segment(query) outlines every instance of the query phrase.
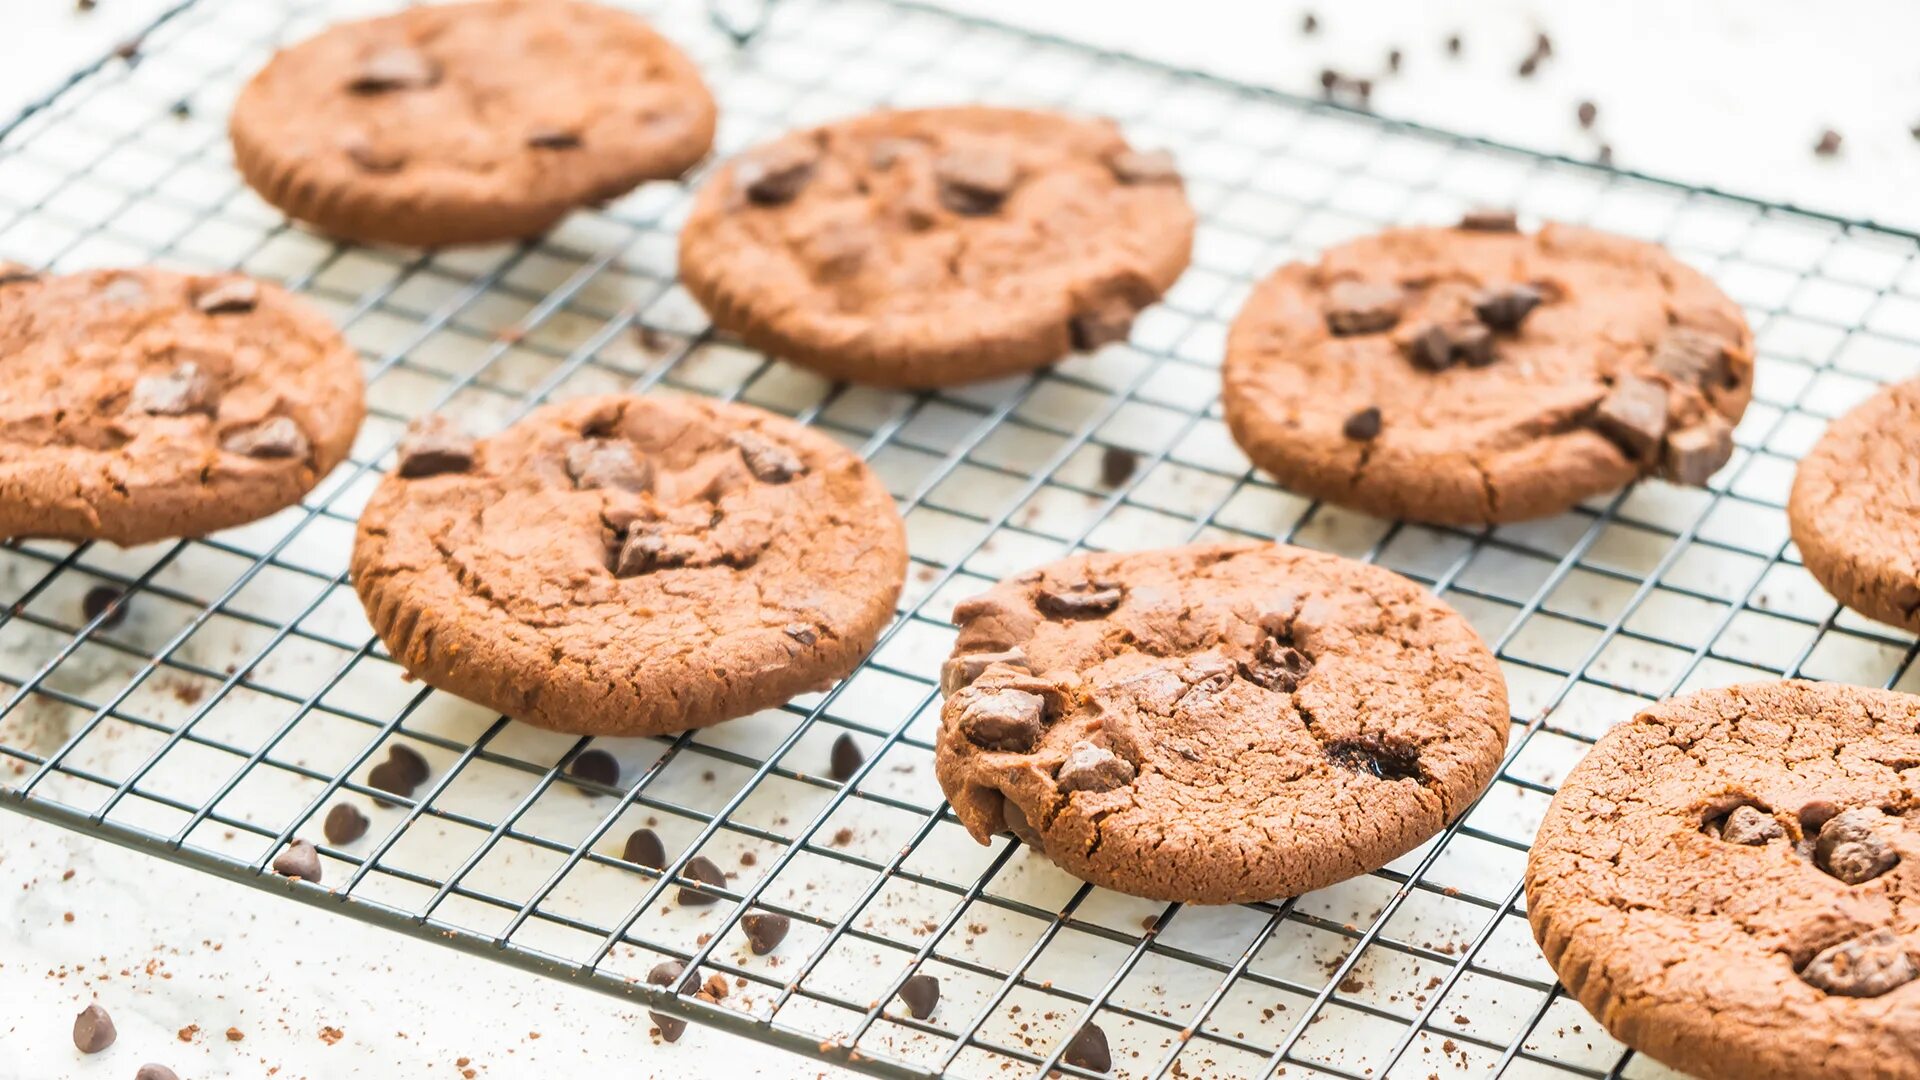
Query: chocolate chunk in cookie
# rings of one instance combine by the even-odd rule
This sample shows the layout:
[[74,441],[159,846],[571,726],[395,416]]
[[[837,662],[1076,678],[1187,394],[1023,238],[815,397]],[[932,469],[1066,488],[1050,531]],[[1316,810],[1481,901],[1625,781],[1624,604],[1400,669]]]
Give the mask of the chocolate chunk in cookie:
[[1661,460],[1661,475],[1677,483],[1698,486],[1703,485],[1730,460],[1733,451],[1732,426],[1717,414],[1708,414],[1695,424],[1672,432],[1667,436]]
[[1311,660],[1298,649],[1267,637],[1256,648],[1253,658],[1240,666],[1241,674],[1250,681],[1264,688],[1284,693],[1293,693],[1311,668]]
[[1518,233],[1517,215],[1513,210],[1493,208],[1476,208],[1468,211],[1463,215],[1457,227],[1463,230],[1502,233]]
[[1875,808],[1856,808],[1838,814],[1824,824],[1817,835],[1814,851],[1815,861],[1823,870],[1849,885],[1859,884],[1880,876],[1899,862],[1899,856],[1888,839],[1879,833],[1887,817]]
[[[652,483],[653,471],[650,463],[637,455],[631,443],[624,440],[588,438],[567,448],[566,468],[577,489],[608,489],[630,492],[648,491]],[[471,445],[467,449],[469,466],[471,462]]]
[[1785,830],[1773,816],[1752,805],[1743,804],[1730,811],[1724,819],[1714,823],[1714,834],[1728,843],[1746,846],[1757,846],[1785,836]]
[[1324,311],[1328,329],[1336,336],[1371,334],[1391,329],[1400,319],[1405,299],[1404,292],[1399,286],[1359,281],[1339,281],[1328,287]]
[[441,73],[440,65],[432,58],[418,49],[403,45],[389,45],[371,50],[361,59],[347,87],[355,93],[371,94],[431,87],[439,81]]
[[129,403],[131,410],[150,415],[180,416],[195,413],[214,415],[217,410],[218,388],[214,379],[197,364],[188,362],[163,375],[145,376],[135,382]]
[[202,312],[211,315],[235,314],[253,311],[259,300],[259,285],[251,279],[236,277],[219,282],[200,292],[195,299],[195,307]]
[[1010,154],[993,145],[962,143],[954,146],[935,161],[934,174],[940,202],[950,210],[963,215],[979,215],[993,213],[1013,191],[1019,179],[1018,165]]
[[1668,421],[1668,392],[1666,386],[1657,380],[1623,375],[1616,380],[1607,396],[1601,400],[1595,411],[1596,428],[1630,456],[1639,459],[1653,459],[1660,450]]
[[1545,298],[1540,290],[1525,284],[1504,283],[1483,290],[1473,299],[1473,310],[1479,320],[1494,331],[1510,333],[1519,330],[1525,320]]
[[736,446],[754,477],[766,483],[783,484],[806,472],[806,467],[803,461],[791,451],[770,439],[751,431],[741,431],[730,434],[729,439]]
[[305,459],[310,453],[310,443],[295,421],[286,416],[275,416],[252,425],[235,430],[222,440],[222,450],[258,459]]
[[1725,347],[1720,339],[1712,335],[1685,327],[1674,327],[1663,335],[1651,353],[1652,366],[1675,382],[1698,387],[1719,387],[1725,385],[1730,374]]
[[1027,670],[1025,652],[1017,647],[1009,650],[971,653],[953,656],[943,663],[941,677],[941,688],[943,695],[950,696],[976,680],[986,669],[997,664],[1004,664],[1023,671]]
[[1078,791],[1103,792],[1131,782],[1136,774],[1134,766],[1108,749],[1083,740],[1071,747],[1065,759],[1055,773],[1055,785],[1063,794]]
[[1069,324],[1069,334],[1075,350],[1090,351],[1108,344],[1127,342],[1138,309],[1128,298],[1110,295],[1072,315]]
[[1814,957],[1800,972],[1800,977],[1809,984],[1829,994],[1859,998],[1880,997],[1920,977],[1920,970],[1903,941],[1890,930],[1881,928],[1827,948]]
[[975,695],[960,714],[959,725],[969,740],[988,750],[1023,752],[1031,749],[1044,727],[1044,699],[1039,695],[1015,689],[1000,689]]
[[1034,603],[1039,610],[1052,617],[1067,619],[1082,618],[1105,614],[1118,606],[1125,597],[1125,588],[1117,583],[1099,582],[1083,582],[1065,586],[1051,586],[1040,588],[1035,592]]
[[792,201],[811,179],[819,159],[819,147],[810,141],[789,138],[742,156],[734,171],[735,182],[749,201],[764,206],[776,206]]
[[1454,319],[1428,324],[1407,340],[1406,347],[1409,356],[1415,363],[1429,371],[1441,371],[1460,361],[1476,368],[1491,362],[1494,357],[1493,335],[1485,325],[1475,320]]
[[396,474],[406,478],[420,478],[449,473],[465,472],[473,466],[477,442],[450,419],[436,414],[429,414],[416,420],[410,425],[397,446]]
[[1366,442],[1377,438],[1383,429],[1383,414],[1377,406],[1369,406],[1350,415],[1342,425],[1342,435],[1348,440]]

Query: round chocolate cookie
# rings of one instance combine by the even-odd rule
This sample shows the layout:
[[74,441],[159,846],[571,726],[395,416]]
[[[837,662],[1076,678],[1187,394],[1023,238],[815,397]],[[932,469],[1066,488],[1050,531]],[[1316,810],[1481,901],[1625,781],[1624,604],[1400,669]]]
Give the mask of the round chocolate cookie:
[[229,118],[235,161],[250,186],[285,213],[345,239],[431,247],[518,239],[543,233],[575,207],[621,195],[644,180],[677,177],[709,152],[715,124],[715,104],[691,62],[638,18],[606,7],[569,0],[489,0],[485,2],[413,7],[394,15],[338,25],[277,54],[242,90]]
[[903,524],[888,493],[861,459],[818,432],[754,408],[699,400],[609,396],[544,407],[492,439],[476,442],[436,418],[415,425],[401,443],[396,470],[378,487],[362,515],[352,561],[353,581],[377,633],[395,659],[426,682],[529,723],[575,734],[645,735],[699,727],[781,704],[797,694],[825,688],[857,665],[892,615],[907,563]]
[[1791,533],[1808,571],[1841,603],[1872,618],[1920,632],[1920,379],[1886,388],[1835,422],[1797,469],[1788,508]]
[[1504,682],[1496,661],[1463,618],[1407,579],[1371,565],[1284,545],[1236,544],[1076,557],[1015,577],[954,608],[959,639],[941,677],[945,700],[936,754],[937,775],[961,822],[982,842],[1008,830],[1073,875],[1122,892],[1168,901],[1227,904],[1295,895],[1383,866],[1456,819],[1497,773],[1509,724]]
[[1615,1037],[1645,1054],[1706,1080],[1803,1080],[1815,1077],[1909,1080],[1920,1076],[1920,821],[1914,777],[1920,753],[1920,697],[1825,683],[1775,682],[1708,690],[1660,702],[1608,733],[1563,781],[1534,842],[1526,876],[1527,913],[1544,953],[1568,989]]
[[1379,516],[1466,525],[1522,520],[1556,513],[1647,475],[1703,485],[1732,455],[1732,429],[1752,395],[1752,337],[1739,308],[1707,279],[1649,243],[1559,224],[1520,233],[1509,215],[1481,211],[1454,228],[1393,229],[1328,250],[1318,264],[1288,264],[1257,287],[1231,329],[1224,369],[1223,405],[1234,436],[1250,458],[1292,490]]
[[364,415],[359,358],[325,317],[278,287],[236,275],[196,276],[152,269],[101,270],[47,276],[0,263],[0,535],[107,541],[127,545],[206,533],[252,521],[294,504],[346,456]]
[[787,135],[719,167],[699,194],[679,240],[681,280],[720,326],[758,348],[840,379],[884,386],[939,386],[986,379],[1046,366],[1071,352],[1127,338],[1135,314],[1169,288],[1188,263],[1195,220],[1169,154],[1133,151],[1110,122],[999,108],[962,107],[877,113]]

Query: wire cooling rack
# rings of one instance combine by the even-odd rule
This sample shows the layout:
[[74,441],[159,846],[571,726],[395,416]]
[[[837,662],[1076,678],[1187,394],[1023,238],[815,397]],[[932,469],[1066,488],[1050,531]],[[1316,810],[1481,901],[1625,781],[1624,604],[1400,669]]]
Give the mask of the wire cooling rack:
[[[1914,639],[1839,611],[1798,564],[1781,511],[1795,461],[1831,419],[1885,381],[1920,371],[1920,272],[1915,237],[1492,146],[880,0],[785,0],[767,24],[726,31],[689,3],[648,12],[701,63],[722,102],[722,153],[783,129],[884,104],[1011,101],[1117,116],[1137,143],[1176,150],[1201,217],[1193,268],[1122,344],[1027,377],[917,396],[833,385],[716,336],[673,278],[674,239],[689,189],[657,183],[528,244],[431,254],[340,246],[288,225],[240,184],[228,160],[223,110],[272,49],[375,5],[197,0],[154,27],[136,56],[93,68],[0,135],[0,256],[58,269],[150,262],[246,271],[286,282],[332,314],[366,358],[371,414],[352,457],[298,507],[210,538],[131,549],[18,540],[0,549],[0,805],[306,902],[879,1075],[1029,1075],[1058,1067],[1066,1038],[1091,1019],[1111,1038],[1117,1076],[1654,1076],[1666,1071],[1625,1051],[1559,990],[1529,938],[1519,884],[1528,843],[1557,781],[1599,733],[1654,697],[1703,686],[1793,675],[1914,688]],[[941,802],[930,761],[950,606],[1003,574],[1083,548],[1138,548],[1219,536],[1269,537],[1369,559],[1425,582],[1470,619],[1500,655],[1516,713],[1501,776],[1463,821],[1386,869],[1307,896],[1225,909],[1159,905],[1084,886],[1006,841],[978,848]],[[590,742],[531,730],[408,680],[373,639],[345,576],[354,519],[407,419],[437,409],[487,431],[545,401],[623,388],[724,396],[799,417],[863,453],[891,488],[908,523],[913,563],[898,619],[862,668],[825,695],[672,739],[592,740],[624,764],[614,788],[574,781],[565,768]],[[1482,531],[1395,524],[1306,502],[1250,472],[1219,419],[1216,372],[1228,323],[1254,280],[1277,264],[1388,223],[1449,220],[1468,204],[1499,204],[1663,241],[1744,303],[1759,333],[1758,387],[1732,462],[1706,492],[1648,483],[1549,520]],[[323,851],[324,887],[278,879],[266,864],[343,800],[373,817],[367,838]],[[374,805],[366,773],[396,742],[417,748],[434,770],[415,798]],[[643,982],[663,957],[726,976],[725,998],[698,1001]],[[727,869],[726,903],[675,905],[675,875],[697,854]],[[789,914],[795,929],[772,956],[751,955],[736,920],[749,909]],[[660,832],[671,855],[664,874],[621,861],[623,838],[641,824]],[[942,980],[941,1006],[923,1023],[893,998],[904,978],[924,971]],[[867,763],[844,785],[826,779],[829,745],[843,732],[861,744]],[[97,611],[84,598],[102,587],[125,600]]]

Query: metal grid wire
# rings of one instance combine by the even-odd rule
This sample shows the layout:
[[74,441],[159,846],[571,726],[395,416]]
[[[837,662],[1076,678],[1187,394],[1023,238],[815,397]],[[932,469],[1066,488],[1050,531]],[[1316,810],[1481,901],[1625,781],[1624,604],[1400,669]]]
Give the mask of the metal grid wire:
[[[288,225],[240,184],[229,164],[222,115],[239,83],[278,46],[380,4],[197,0],[154,29],[135,64],[113,59],[81,77],[0,139],[0,256],[57,269],[150,262],[249,272],[286,282],[331,313],[366,357],[371,414],[352,457],[296,508],[210,538],[129,549],[18,540],[0,550],[0,805],[307,902],[880,1075],[1030,1075],[1059,1067],[1065,1037],[1092,1018],[1110,1035],[1119,1076],[1654,1076],[1666,1071],[1623,1050],[1555,986],[1526,929],[1519,881],[1528,843],[1557,781],[1603,730],[1656,696],[1788,674],[1914,688],[1914,639],[1838,610],[1798,564],[1781,511],[1795,461],[1834,417],[1885,381],[1920,371],[1920,270],[1914,237],[1499,148],[880,0],[788,0],[744,46],[687,2],[647,12],[700,62],[721,100],[723,154],[787,128],[879,105],[986,100],[1115,115],[1138,144],[1175,149],[1202,217],[1193,268],[1122,344],[1025,378],[919,395],[833,385],[717,337],[672,278],[674,238],[689,188],[656,183],[530,244],[424,254],[337,245]],[[1373,560],[1427,584],[1472,621],[1501,658],[1516,712],[1501,776],[1463,821],[1386,869],[1308,896],[1224,909],[1155,904],[1084,886],[1009,842],[973,846],[941,802],[930,763],[950,605],[1006,573],[1083,548],[1137,548],[1226,535],[1273,538]],[[591,741],[623,762],[622,782],[607,789],[565,775],[588,741],[534,731],[407,680],[372,637],[345,577],[353,521],[407,419],[435,409],[490,431],[548,400],[625,388],[746,400],[816,425],[870,459],[907,517],[914,565],[897,620],[856,675],[782,709],[672,738]],[[1759,334],[1758,386],[1732,461],[1707,492],[1647,483],[1547,521],[1472,531],[1390,523],[1303,501],[1249,471],[1219,420],[1216,372],[1228,323],[1255,279],[1279,263],[1391,223],[1449,220],[1468,204],[1513,204],[1528,216],[1583,222],[1664,242],[1743,302]],[[264,866],[343,799],[370,810],[368,837],[323,851],[325,887],[285,881]],[[417,796],[374,808],[366,772],[396,742],[418,748],[434,769]],[[727,976],[735,989],[715,1004],[642,983],[666,956]],[[698,853],[729,870],[725,902],[698,909],[671,903],[677,873]],[[794,932],[771,957],[752,957],[736,922],[750,908],[791,915]],[[911,1019],[892,995],[916,971],[939,976],[944,1000],[928,1022]],[[663,873],[618,858],[628,831],[653,826],[673,853]],[[845,785],[824,779],[829,744],[844,731],[861,743],[868,761]],[[1133,451],[1139,466],[1116,486],[1101,476],[1106,447]],[[104,584],[125,599],[89,619],[81,597]]]

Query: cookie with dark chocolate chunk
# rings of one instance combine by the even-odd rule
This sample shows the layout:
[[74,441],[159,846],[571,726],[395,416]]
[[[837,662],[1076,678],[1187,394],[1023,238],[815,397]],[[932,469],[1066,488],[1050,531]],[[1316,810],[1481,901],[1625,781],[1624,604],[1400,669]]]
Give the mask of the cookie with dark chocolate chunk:
[[1920,378],[1886,388],[1833,423],[1798,467],[1787,508],[1791,532],[1807,570],[1841,603],[1877,621],[1920,632]]

